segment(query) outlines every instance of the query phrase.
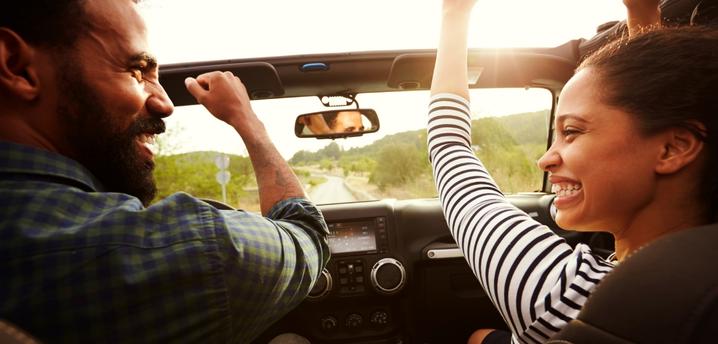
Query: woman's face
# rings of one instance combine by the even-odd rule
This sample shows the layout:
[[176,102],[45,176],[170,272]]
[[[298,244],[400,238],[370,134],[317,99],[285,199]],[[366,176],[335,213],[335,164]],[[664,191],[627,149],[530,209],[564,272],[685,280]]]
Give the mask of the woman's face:
[[603,83],[590,68],[579,71],[566,85],[559,100],[555,126],[555,140],[549,149],[539,161],[539,167],[549,172],[549,180],[553,184],[552,191],[557,195],[554,203],[558,211],[556,221],[563,228],[581,230],[603,230],[615,232],[628,227],[651,202],[656,186],[655,166],[663,146],[659,139],[639,134],[636,123],[629,113],[603,103],[601,96]]

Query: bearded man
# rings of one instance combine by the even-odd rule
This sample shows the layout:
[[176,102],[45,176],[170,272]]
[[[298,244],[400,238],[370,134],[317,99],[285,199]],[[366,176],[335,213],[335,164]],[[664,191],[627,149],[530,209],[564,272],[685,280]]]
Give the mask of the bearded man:
[[17,0],[0,12],[0,237],[0,319],[6,319],[47,342],[248,342],[304,299],[330,256],[326,243],[327,227],[319,210],[308,201],[299,182],[269,139],[265,129],[252,110],[245,87],[237,77],[227,72],[214,72],[186,79],[187,89],[216,117],[231,125],[243,139],[253,163],[260,192],[262,216],[245,212],[218,210],[203,201],[180,192],[150,205],[156,193],[152,150],[148,147],[165,128],[163,119],[173,113],[173,104],[158,81],[158,65],[147,43],[145,25],[133,0]]

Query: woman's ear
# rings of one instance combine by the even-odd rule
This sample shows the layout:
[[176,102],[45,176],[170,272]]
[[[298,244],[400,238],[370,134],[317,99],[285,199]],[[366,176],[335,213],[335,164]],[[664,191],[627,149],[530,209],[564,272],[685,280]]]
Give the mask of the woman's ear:
[[[675,127],[666,131],[663,149],[658,161],[656,168],[656,172],[660,174],[671,174],[677,172],[697,159],[704,148],[704,141],[697,135],[696,130],[692,130],[685,127]],[[705,126],[699,122],[691,122],[690,125],[697,129],[698,132],[706,132]]]
[[39,95],[39,79],[37,69],[33,63],[35,54],[35,49],[27,44],[22,38],[13,31],[6,28],[0,28],[0,88],[7,94],[26,101],[32,101]]

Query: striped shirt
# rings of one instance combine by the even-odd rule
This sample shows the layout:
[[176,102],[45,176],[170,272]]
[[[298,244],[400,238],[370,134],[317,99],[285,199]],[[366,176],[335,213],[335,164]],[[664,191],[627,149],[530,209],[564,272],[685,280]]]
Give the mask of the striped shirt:
[[588,246],[579,243],[574,249],[546,226],[536,221],[507,201],[481,162],[471,150],[471,119],[468,101],[454,94],[438,94],[433,97],[429,105],[428,136],[429,153],[443,211],[451,233],[477,278],[513,333],[512,343],[543,343],[575,318],[589,295],[603,277],[612,270],[613,265],[591,252]]

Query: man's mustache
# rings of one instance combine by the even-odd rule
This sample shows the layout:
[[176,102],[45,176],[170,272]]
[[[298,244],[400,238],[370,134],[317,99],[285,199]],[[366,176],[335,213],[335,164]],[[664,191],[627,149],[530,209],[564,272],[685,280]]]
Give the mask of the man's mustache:
[[130,136],[135,136],[141,134],[160,134],[166,131],[166,127],[164,121],[160,119],[156,118],[143,118],[145,119],[140,119],[133,123],[128,130]]

